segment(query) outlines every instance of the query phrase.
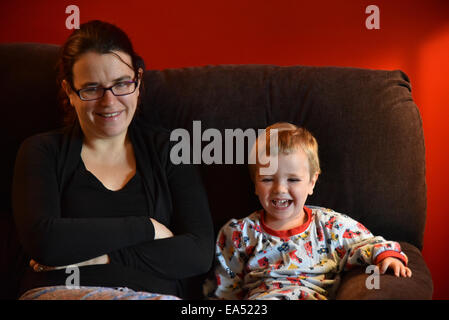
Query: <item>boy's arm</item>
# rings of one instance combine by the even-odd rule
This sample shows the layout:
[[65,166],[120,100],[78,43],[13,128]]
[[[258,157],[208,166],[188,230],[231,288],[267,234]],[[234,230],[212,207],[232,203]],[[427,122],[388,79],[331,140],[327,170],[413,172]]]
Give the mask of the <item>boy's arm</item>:
[[340,261],[340,266],[346,270],[353,268],[354,266],[378,264],[385,259],[389,257],[397,258],[406,266],[408,262],[408,258],[401,250],[399,243],[392,241],[386,241],[382,236],[375,236],[365,227],[360,223],[346,216],[342,216],[333,224],[338,231],[338,237],[341,245],[339,249],[343,248],[344,255]]
[[401,250],[399,243],[392,241],[386,241],[382,236],[373,237],[363,239],[363,237],[355,237],[348,241],[346,243],[348,257],[345,265],[345,269],[350,269],[356,265],[377,265],[385,259],[390,257],[398,259],[406,266],[408,262],[408,258]]
[[243,284],[245,261],[244,253],[244,245],[242,233],[236,226],[235,220],[231,220],[231,222],[227,223],[220,231],[218,235],[216,244],[215,279],[216,282],[215,289],[211,296],[215,298],[230,300],[243,299],[244,295]]

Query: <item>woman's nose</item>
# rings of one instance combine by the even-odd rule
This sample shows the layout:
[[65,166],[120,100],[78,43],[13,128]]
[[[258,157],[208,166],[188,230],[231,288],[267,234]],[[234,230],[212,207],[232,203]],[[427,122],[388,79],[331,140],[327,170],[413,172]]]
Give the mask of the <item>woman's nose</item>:
[[101,99],[101,104],[107,106],[113,104],[117,98],[112,92],[111,90],[105,90],[103,97]]

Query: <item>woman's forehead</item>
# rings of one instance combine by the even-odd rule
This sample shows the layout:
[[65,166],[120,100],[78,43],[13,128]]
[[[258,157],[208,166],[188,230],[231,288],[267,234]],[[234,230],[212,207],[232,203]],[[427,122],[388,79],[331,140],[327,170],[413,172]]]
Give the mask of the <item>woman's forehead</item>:
[[117,52],[111,53],[101,54],[94,52],[88,52],[79,57],[73,66],[73,80],[75,87],[83,86],[87,83],[97,83],[102,84],[112,82],[117,79],[128,76],[133,77],[135,72],[130,67],[132,64],[131,58],[127,53]]

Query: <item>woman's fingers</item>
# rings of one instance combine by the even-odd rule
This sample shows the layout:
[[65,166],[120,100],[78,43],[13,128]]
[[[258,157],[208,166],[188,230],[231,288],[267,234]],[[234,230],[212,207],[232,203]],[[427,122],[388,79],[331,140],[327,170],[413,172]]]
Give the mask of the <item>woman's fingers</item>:
[[32,267],[35,272],[39,272],[44,271],[44,267],[37,263],[35,263]]
[[40,264],[34,260],[32,259],[30,260],[29,265],[35,272],[50,271],[63,269],[69,267],[77,267],[89,265],[106,264],[110,263],[109,259],[109,255],[105,254],[104,255],[76,264],[65,266],[54,266],[56,267],[47,266]]
[[156,220],[152,218],[150,218],[153,224],[155,232],[155,239],[161,239],[166,238],[173,237],[173,234],[167,227]]
[[35,261],[36,260],[31,259],[29,264],[32,269],[36,272],[49,271],[55,269],[54,267],[48,267],[40,264]]
[[29,264],[32,269],[36,272],[44,271],[43,270],[43,266],[42,266],[34,260],[32,259],[31,259]]

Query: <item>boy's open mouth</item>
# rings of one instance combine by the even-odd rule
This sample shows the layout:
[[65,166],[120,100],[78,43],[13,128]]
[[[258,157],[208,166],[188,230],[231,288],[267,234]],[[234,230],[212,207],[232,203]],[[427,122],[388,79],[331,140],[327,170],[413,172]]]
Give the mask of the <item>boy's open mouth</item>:
[[292,200],[284,199],[282,200],[271,200],[272,203],[275,207],[280,208],[285,208],[289,206],[293,201]]

